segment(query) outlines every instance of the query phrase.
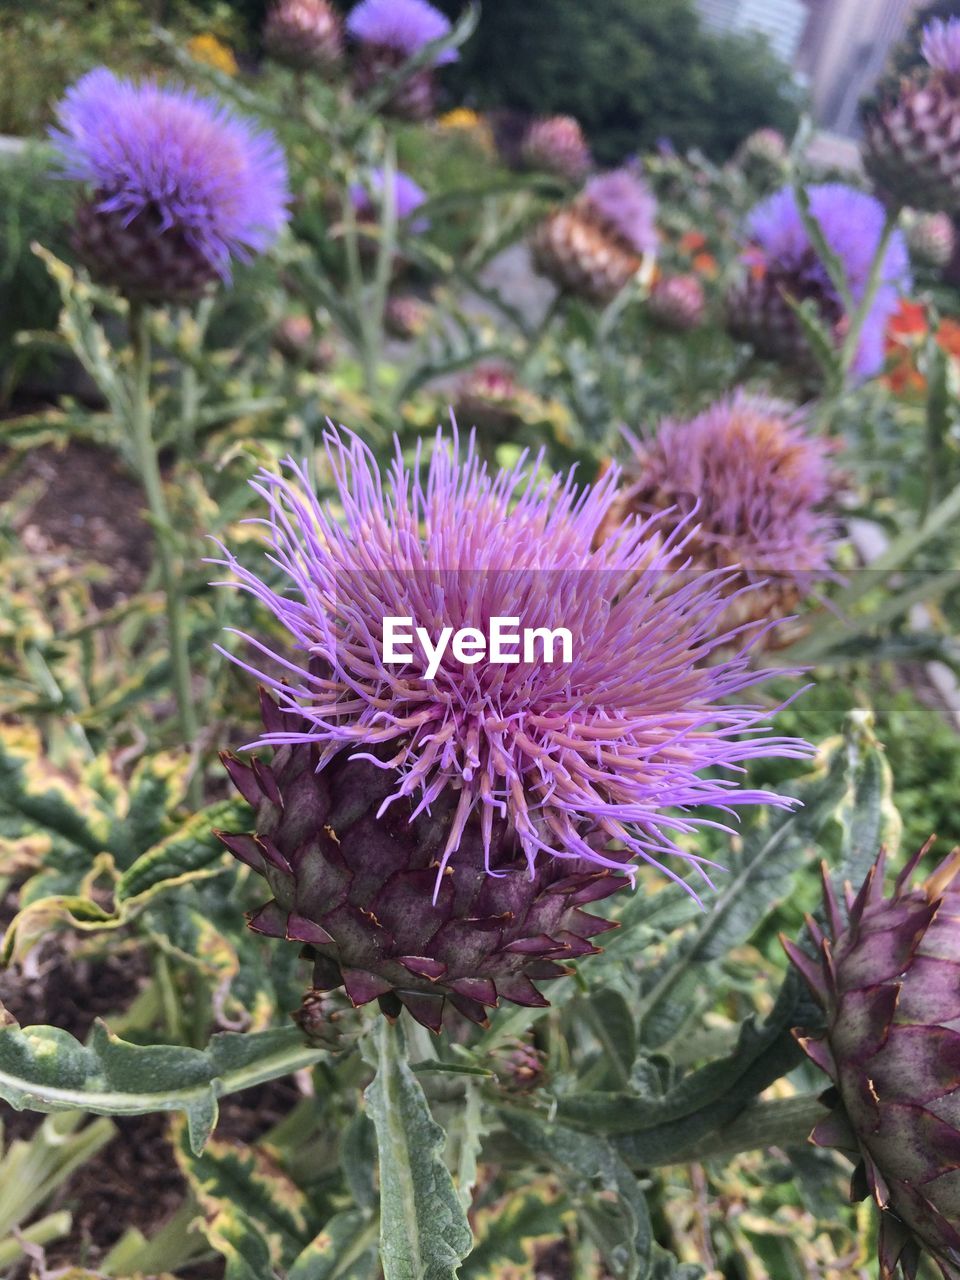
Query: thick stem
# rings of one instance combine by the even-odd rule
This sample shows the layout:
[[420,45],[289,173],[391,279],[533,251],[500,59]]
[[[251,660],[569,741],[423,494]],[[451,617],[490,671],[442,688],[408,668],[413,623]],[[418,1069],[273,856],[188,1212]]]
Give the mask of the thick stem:
[[805,1144],[814,1126],[828,1114],[818,1094],[806,1094],[791,1098],[759,1103],[747,1109],[728,1125],[710,1134],[694,1146],[682,1147],[653,1162],[660,1167],[714,1158],[727,1158],[743,1152],[775,1146],[780,1147]]
[[[153,523],[163,591],[175,692],[181,736],[186,747],[192,750],[196,745],[197,732],[180,579],[171,546],[172,527],[163,489],[156,447],[152,432],[151,385],[151,356],[148,314],[143,305],[132,303],[130,315],[131,340],[134,356],[134,385],[132,429],[139,469]],[[191,800],[199,803],[199,774],[195,772],[191,785]]]

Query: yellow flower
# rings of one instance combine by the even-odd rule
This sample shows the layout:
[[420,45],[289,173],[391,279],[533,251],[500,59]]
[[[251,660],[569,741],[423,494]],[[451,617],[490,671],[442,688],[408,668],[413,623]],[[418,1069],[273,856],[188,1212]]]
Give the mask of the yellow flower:
[[193,59],[227,75],[233,76],[237,74],[238,66],[232,51],[212,33],[206,32],[192,37],[187,43],[187,51]]
[[492,155],[495,150],[494,138],[488,122],[481,114],[469,108],[458,107],[438,118],[439,125],[443,130],[468,132],[485,153]]

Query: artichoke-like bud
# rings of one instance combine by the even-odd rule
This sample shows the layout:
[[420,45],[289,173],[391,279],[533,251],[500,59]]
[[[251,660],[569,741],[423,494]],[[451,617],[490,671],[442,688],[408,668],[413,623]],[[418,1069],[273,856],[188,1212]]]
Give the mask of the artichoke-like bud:
[[385,306],[384,323],[387,332],[392,336],[401,340],[411,340],[423,334],[429,324],[431,309],[427,303],[414,294],[394,294],[389,297]]
[[555,212],[546,219],[534,233],[531,245],[535,268],[561,288],[601,305],[608,303],[627,285],[641,267],[644,255],[654,251],[657,243],[655,198],[641,178],[626,168],[592,178],[574,203]]
[[915,261],[933,268],[945,268],[954,256],[957,242],[956,232],[951,217],[945,213],[927,213],[908,211],[905,221],[905,233],[911,256]]
[[927,65],[900,82],[898,91],[868,113],[864,123],[864,166],[879,190],[890,203],[952,214],[960,207],[960,19],[952,18],[947,22],[936,20],[925,27],[921,48]]
[[881,854],[856,898],[849,892],[844,913],[825,874],[826,934],[812,920],[807,923],[817,951],[816,960],[792,942],[783,943],[826,1014],[826,1030],[813,1035],[797,1033],[806,1054],[832,1078],[835,1087],[824,1097],[833,1110],[815,1129],[811,1139],[818,1145],[840,1148],[858,1162],[853,1181],[854,1197],[872,1195],[881,1211],[880,1270],[882,1280],[898,1275],[914,1280],[924,1250],[939,1266],[946,1280],[960,1280],[960,987],[960,858],[955,851],[923,884],[912,881],[927,844],[901,873],[889,897],[884,890],[885,857]]
[[216,279],[229,280],[232,259],[247,258],[272,246],[287,220],[288,187],[285,158],[273,135],[260,130],[214,101],[190,91],[122,79],[103,68],[89,72],[70,88],[58,108],[58,127],[51,131],[64,175],[85,185],[77,213],[73,240],[78,254],[96,280],[122,290],[128,297],[151,301],[186,301],[201,295]]
[[[793,189],[784,188],[757,204],[747,220],[743,279],[730,290],[726,299],[727,325],[734,336],[751,342],[760,355],[780,361],[804,375],[812,375],[817,367],[793,305],[810,301],[839,348],[850,324],[843,301],[809,235]],[[855,304],[860,304],[870,285],[871,267],[883,235],[885,213],[881,203],[865,193],[841,184],[831,183],[809,187],[810,210],[826,242],[845,271],[848,290]],[[874,376],[884,367],[886,326],[910,280],[908,252],[902,231],[896,230],[890,238],[881,265],[879,281],[861,331],[860,344],[853,363],[853,372],[862,378]]]
[[524,161],[527,166],[555,174],[573,183],[579,183],[584,180],[592,165],[590,149],[580,124],[574,117],[560,115],[546,118],[534,122],[527,132],[523,142],[522,151]]
[[519,428],[528,417],[536,415],[542,405],[537,397],[519,383],[513,371],[503,364],[483,364],[474,368],[458,382],[454,397],[454,411],[457,421],[468,427],[475,427],[482,438],[503,438]]
[[335,1054],[348,1053],[359,1040],[364,1028],[363,1016],[342,991],[328,991],[312,988],[304,995],[299,1009],[294,1012],[293,1019],[310,1042]]
[[[393,74],[427,45],[450,34],[451,26],[448,19],[426,0],[361,0],[348,15],[346,31],[359,47],[354,68],[354,81],[357,92],[364,95],[374,90],[383,79]],[[384,111],[399,118],[416,121],[428,118],[434,113],[436,92],[434,68],[455,61],[458,55],[455,50],[447,49],[436,58],[431,66],[423,68],[407,78],[384,106]]]
[[317,373],[328,370],[334,362],[335,352],[330,342],[317,336],[312,322],[306,314],[296,313],[283,318],[274,332],[273,345],[286,360]]
[[748,169],[757,165],[773,168],[782,168],[787,161],[789,148],[783,134],[775,128],[765,127],[754,131],[741,143],[736,156],[737,162],[743,167]]
[[[421,1024],[439,1032],[447,1005],[481,1025],[500,1000],[536,1007],[549,1003],[534,984],[567,973],[566,962],[598,951],[591,939],[615,926],[583,909],[623,887],[627,877],[584,860],[542,859],[532,875],[516,834],[503,819],[495,819],[486,852],[479,814],[467,823],[456,858],[437,876],[460,797],[450,789],[440,795],[427,814],[412,797],[398,801],[380,818],[381,803],[403,783],[397,773],[343,751],[318,771],[319,749],[315,743],[279,746],[270,763],[223,758],[232,780],[257,813],[254,833],[219,835],[228,850],[265,877],[274,897],[248,920],[254,931],[303,944],[314,961],[313,988],[325,992],[342,986],[357,1007],[378,998],[385,1013],[395,1016],[404,1005]],[[267,731],[289,731],[290,721],[265,694],[262,703]]]
[[690,274],[661,277],[651,291],[648,301],[648,313],[659,325],[680,332],[685,332],[701,326],[704,318],[706,303],[704,289],[698,277]]
[[496,1055],[493,1063],[496,1076],[502,1088],[509,1093],[522,1095],[530,1092],[543,1085],[546,1079],[546,1055],[529,1041],[519,1039],[503,1046]]
[[278,0],[269,11],[263,31],[264,46],[271,57],[295,70],[328,72],[339,64],[343,56],[343,31],[340,17],[327,0]]

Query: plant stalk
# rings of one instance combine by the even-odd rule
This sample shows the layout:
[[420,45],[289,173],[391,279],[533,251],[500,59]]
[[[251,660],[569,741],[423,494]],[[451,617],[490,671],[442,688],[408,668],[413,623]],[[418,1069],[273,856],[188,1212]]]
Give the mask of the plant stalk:
[[828,1114],[819,1094],[805,1094],[794,1097],[759,1103],[747,1109],[728,1125],[711,1133],[703,1140],[691,1146],[678,1148],[653,1162],[655,1168],[716,1158],[728,1158],[744,1152],[763,1148],[804,1145],[816,1124]]
[[[134,360],[134,381],[131,424],[139,469],[153,523],[162,584],[180,732],[184,745],[192,750],[196,745],[197,729],[180,580],[171,544],[173,530],[163,488],[158,459],[158,453],[152,430],[151,381],[151,352],[148,311],[141,303],[131,303],[130,329]],[[195,806],[201,802],[199,771],[195,770],[191,782],[190,799]]]

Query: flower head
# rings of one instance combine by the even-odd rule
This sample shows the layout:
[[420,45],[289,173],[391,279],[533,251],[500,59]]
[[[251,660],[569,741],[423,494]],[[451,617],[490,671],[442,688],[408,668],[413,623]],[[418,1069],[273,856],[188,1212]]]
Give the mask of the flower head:
[[66,176],[84,183],[91,189],[95,212],[122,228],[143,226],[154,237],[180,239],[221,278],[229,279],[231,258],[244,258],[271,247],[288,218],[287,171],[283,152],[273,135],[240,118],[219,103],[187,89],[163,87],[149,81],[138,84],[102,68],[87,73],[68,91],[58,109],[59,127],[51,130]]
[[823,508],[837,488],[830,466],[831,445],[807,432],[801,412],[784,403],[741,390],[721,399],[690,421],[665,421],[649,443],[635,442],[636,453],[628,474],[636,478],[624,495],[632,510],[647,518],[660,511],[671,524],[693,515],[698,525],[695,538],[702,561],[709,565],[738,566],[744,578],[756,582],[771,576],[806,582],[829,571],[835,529]]
[[[347,18],[346,29],[349,35],[362,44],[391,50],[405,58],[412,57],[428,44],[449,34],[452,26],[444,15],[426,0],[362,0],[351,11]],[[434,65],[442,65],[458,60],[457,50],[447,49],[438,56]]]
[[[760,270],[767,285],[800,299],[814,298],[827,318],[841,329],[845,321],[842,302],[809,237],[793,189],[784,188],[757,205],[749,217],[746,231],[752,247],[747,258]],[[853,303],[860,304],[868,287],[871,265],[879,245],[886,217],[882,204],[872,196],[840,183],[815,185],[809,188],[810,209],[828,245],[843,266]],[[886,325],[910,279],[908,250],[902,233],[894,231],[881,266],[880,281],[863,328],[862,337],[854,368],[861,376],[870,377],[882,368]]]
[[340,62],[343,53],[342,20],[328,0],[276,0],[267,14],[263,32],[264,46],[271,56],[297,70],[330,71]]
[[[331,430],[325,444],[337,494],[337,509],[318,500],[304,469],[288,462],[285,475],[262,471],[254,486],[267,505],[267,557],[283,578],[275,587],[225,549],[222,561],[239,585],[268,608],[290,639],[275,651],[248,635],[255,656],[243,665],[272,689],[281,707],[263,744],[314,744],[318,770],[344,750],[389,772],[380,813],[401,800],[420,815],[442,801],[452,807],[435,864],[435,893],[471,819],[478,822],[486,872],[498,875],[491,840],[495,825],[506,819],[533,877],[540,859],[622,869],[631,857],[658,865],[664,856],[679,858],[707,875],[707,861],[679,845],[676,837],[717,821],[717,812],[776,800],[768,794],[740,787],[741,765],[753,757],[806,755],[805,743],[765,735],[762,709],[741,697],[764,678],[749,666],[757,627],[737,636],[719,630],[727,574],[719,570],[679,584],[672,575],[678,540],[660,541],[649,524],[626,524],[594,549],[594,536],[617,495],[615,471],[591,489],[578,489],[572,478],[542,478],[542,457],[492,475],[470,445],[437,437],[429,464],[406,465],[399,450],[386,478],[358,438]],[[436,642],[446,628],[488,630],[491,618],[516,619],[523,630],[568,628],[570,661],[544,661],[540,651],[506,662],[460,661],[448,646],[436,665],[416,643],[399,666],[386,646],[384,617],[408,619]]]
[[636,253],[643,254],[655,250],[658,240],[656,226],[657,200],[645,182],[628,168],[623,168],[596,175],[587,182],[581,198],[585,206],[592,211]]
[[[350,189],[350,198],[357,216],[364,220],[375,220],[380,217],[384,201],[385,175],[381,168],[373,168],[364,181],[353,184]],[[412,214],[426,202],[426,193],[413,178],[401,171],[396,171],[393,176],[393,187],[396,218],[402,222],[410,218]],[[412,232],[419,234],[429,229],[429,219],[419,217],[408,224]]]
[[923,28],[921,44],[922,55],[933,70],[940,71],[952,76],[960,74],[960,18],[952,17],[948,20],[934,19]]

